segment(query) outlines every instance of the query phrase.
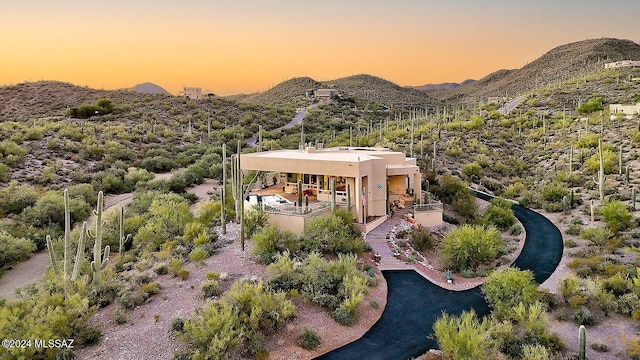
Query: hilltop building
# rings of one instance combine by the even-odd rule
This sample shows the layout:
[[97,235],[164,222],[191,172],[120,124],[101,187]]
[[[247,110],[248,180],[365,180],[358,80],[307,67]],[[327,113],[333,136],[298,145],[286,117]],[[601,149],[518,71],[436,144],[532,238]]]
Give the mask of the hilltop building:
[[[270,188],[259,190],[249,199],[255,204],[259,204],[269,215],[270,223],[279,227],[299,233],[303,231],[306,221],[316,215],[330,210],[334,198],[338,207],[347,208],[353,213],[356,225],[362,232],[368,232],[380,224],[398,207],[409,207],[417,223],[426,226],[436,226],[442,224],[442,204],[438,201],[431,201],[431,196],[421,190],[422,177],[415,158],[407,158],[404,153],[391,151],[385,148],[367,148],[345,147],[318,149],[313,146],[298,150],[284,150],[260,152],[241,155],[241,166],[244,171],[252,170],[268,174]],[[296,202],[300,190],[305,197],[304,207]],[[335,181],[335,196],[330,185]],[[297,189],[300,181],[302,189]],[[414,199],[417,204],[411,207]]]
[[634,105],[630,104],[629,105],[621,104],[610,104],[609,107],[609,111],[611,116],[615,116],[615,114],[620,113],[622,113],[629,117],[633,115],[640,114],[640,102]]
[[183,96],[193,100],[199,100],[204,98],[202,90],[202,88],[194,87],[187,87],[185,86],[179,96]]
[[613,68],[630,67],[640,67],[640,61],[628,60],[624,60],[622,61],[615,62],[609,63],[605,63],[604,68],[607,69]]
[[314,90],[312,89],[308,89],[310,90],[306,90],[305,95],[308,98],[314,98],[323,101],[329,101],[332,97],[337,96],[341,95],[340,94],[339,90],[333,89],[318,89]]

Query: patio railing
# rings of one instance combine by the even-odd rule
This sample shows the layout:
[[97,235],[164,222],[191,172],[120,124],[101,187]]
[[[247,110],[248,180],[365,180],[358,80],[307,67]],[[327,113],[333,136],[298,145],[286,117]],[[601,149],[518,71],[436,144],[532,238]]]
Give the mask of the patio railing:
[[308,216],[316,214],[324,211],[330,209],[331,204],[326,202],[319,202],[321,203],[316,203],[312,206],[298,206],[286,205],[274,206],[263,203],[261,205],[261,210],[267,213],[280,214],[302,216]]

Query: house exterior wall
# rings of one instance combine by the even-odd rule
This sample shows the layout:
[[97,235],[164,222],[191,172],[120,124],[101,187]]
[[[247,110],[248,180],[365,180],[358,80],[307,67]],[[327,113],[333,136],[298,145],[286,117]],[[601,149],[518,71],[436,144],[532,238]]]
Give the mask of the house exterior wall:
[[628,60],[624,60],[622,61],[614,62],[610,63],[606,63],[604,66],[605,69],[613,68],[630,67],[640,67],[640,61]]
[[182,92],[183,96],[190,98],[188,99],[196,100],[203,99],[203,97],[202,88],[192,87],[184,87]]
[[640,113],[640,103],[638,103],[634,105],[612,104],[609,107],[610,114],[620,113],[620,112],[628,115],[631,114],[636,114]]
[[[381,216],[386,215],[386,183],[390,168],[396,176],[390,178],[394,186],[403,193],[406,189],[406,177],[409,176],[412,187],[417,194],[420,190],[421,176],[419,169],[415,164],[415,159],[407,159],[403,153],[393,152],[386,149],[358,148],[338,149],[338,148],[318,150],[310,148],[306,151],[292,150],[285,150],[247,154],[241,154],[242,170],[272,171],[287,173],[313,174],[330,176],[343,177],[349,185],[350,193],[351,211],[358,222],[362,222],[365,214],[369,216]],[[362,198],[363,192],[365,200],[364,209]],[[293,191],[285,185],[285,191]]]

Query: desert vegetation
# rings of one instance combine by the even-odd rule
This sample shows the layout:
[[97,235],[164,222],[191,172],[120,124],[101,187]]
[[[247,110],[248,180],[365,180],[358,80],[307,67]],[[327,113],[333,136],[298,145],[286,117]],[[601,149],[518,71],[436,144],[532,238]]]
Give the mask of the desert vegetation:
[[[487,276],[482,290],[493,312],[484,318],[472,312],[443,315],[433,328],[444,358],[487,358],[540,359],[572,356],[561,336],[551,333],[554,320],[573,327],[611,324],[614,317],[633,325],[640,317],[639,241],[636,194],[640,181],[637,149],[640,133],[637,117],[609,113],[608,104],[638,102],[640,69],[602,69],[590,50],[585,68],[577,72],[564,69],[559,76],[541,75],[533,88],[515,86],[523,101],[510,113],[501,112],[498,104],[468,100],[486,93],[468,88],[440,96],[445,100],[464,99],[469,101],[443,103],[365,75],[325,83],[341,90],[344,95],[327,103],[313,103],[295,89],[318,85],[311,79],[298,79],[264,96],[239,102],[217,97],[196,101],[168,96],[93,90],[55,82],[27,83],[0,88],[0,112],[0,268],[8,269],[37,251],[48,250],[53,263],[42,281],[20,291],[16,299],[0,301],[0,332],[18,338],[70,337],[83,346],[101,341],[101,333],[88,319],[109,307],[115,324],[132,324],[131,314],[163,294],[165,283],[183,283],[193,278],[192,270],[220,250],[220,219],[223,208],[228,220],[236,217],[233,197],[215,194],[194,213],[189,209],[197,198],[186,190],[208,179],[223,179],[223,145],[234,154],[237,145],[263,130],[263,148],[297,148],[301,142],[338,146],[384,146],[416,158],[424,177],[423,189],[444,203],[446,233],[419,228],[408,231],[402,239],[418,253],[435,252],[445,268],[467,277]],[[229,354],[260,359],[268,356],[267,340],[297,314],[295,303],[301,299],[323,309],[337,323],[348,326],[357,322],[364,297],[378,281],[373,267],[360,260],[369,248],[352,225],[351,214],[339,211],[314,220],[300,236],[267,225],[264,213],[247,211],[244,218],[253,261],[264,266],[264,278],[230,278],[213,273],[195,287],[205,303],[196,313],[172,321],[172,332],[186,347],[177,356],[201,358],[223,358]],[[511,200],[545,213],[563,230],[567,266],[573,274],[558,280],[557,291],[550,293],[536,289],[529,272],[513,269],[492,272],[513,249],[513,239],[522,231],[510,208]],[[120,212],[104,213],[98,222],[89,224],[92,211],[100,214],[104,195],[131,194],[133,200]],[[22,348],[2,351],[16,358],[73,357],[69,350]],[[295,335],[300,347],[314,349],[321,343],[314,324]],[[484,81],[506,79],[500,86],[484,88],[504,94],[503,87],[529,73],[534,64],[523,73],[497,73]],[[311,106],[303,125],[274,132],[293,118],[296,108]],[[637,333],[626,338],[623,356],[638,357]],[[481,208],[469,187],[500,197]],[[607,350],[591,342],[593,351]],[[617,49],[625,44],[605,42]],[[239,151],[256,151],[248,145]]]

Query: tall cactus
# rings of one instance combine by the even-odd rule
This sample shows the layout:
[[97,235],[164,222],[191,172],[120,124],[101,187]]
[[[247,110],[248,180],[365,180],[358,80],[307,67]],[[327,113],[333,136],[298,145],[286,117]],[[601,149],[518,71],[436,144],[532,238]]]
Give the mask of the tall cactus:
[[299,179],[297,182],[297,202],[298,212],[301,213],[302,205],[303,194],[301,193],[303,192],[302,187],[302,180]]
[[579,359],[582,360],[586,360],[586,330],[584,326],[585,325],[581,325],[579,329]]
[[598,185],[600,201],[602,202],[604,199],[604,186],[605,178],[604,169],[603,152],[602,148],[601,139],[598,139],[599,162],[599,166],[598,179],[596,180],[594,179],[595,184]]
[[110,247],[108,244],[104,250],[104,256],[102,253],[102,245],[103,229],[104,223],[102,218],[104,203],[104,195],[101,190],[98,194],[98,198],[97,207],[94,213],[96,217],[95,222],[95,233],[92,234],[88,229],[87,232],[88,235],[94,238],[93,259],[91,263],[91,267],[93,275],[93,284],[97,286],[101,284],[101,272],[106,266],[110,251]]
[[121,205],[120,209],[119,222],[119,253],[122,258],[123,255],[125,250],[126,244],[132,241],[132,234],[127,234],[125,237],[124,232],[124,206]]
[[[79,270],[84,251],[84,233],[86,230],[86,221],[83,224],[77,247],[75,258],[72,261],[71,246],[71,242],[70,211],[68,191],[66,188],[63,193],[65,210],[64,209],[65,223],[65,232],[63,242],[63,270],[62,275],[64,280],[70,280],[75,281],[79,274]],[[60,275],[60,271],[55,254],[51,237],[47,234],[46,240],[48,251],[54,274]]]
[[569,165],[569,173],[570,177],[572,175],[573,165],[573,155],[574,149],[572,144],[570,147]]
[[622,175],[623,163],[622,154],[623,156],[623,146],[621,143],[619,146],[619,154],[618,159],[619,165],[618,174],[621,175]]
[[347,198],[347,210],[350,211],[351,211],[352,204],[351,203],[351,195],[350,184],[346,184]]
[[221,204],[221,226],[222,234],[226,236],[226,211],[225,207],[226,189],[227,178],[226,163],[226,143],[222,143],[222,166],[223,164],[222,173],[222,181],[220,190]]

